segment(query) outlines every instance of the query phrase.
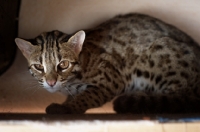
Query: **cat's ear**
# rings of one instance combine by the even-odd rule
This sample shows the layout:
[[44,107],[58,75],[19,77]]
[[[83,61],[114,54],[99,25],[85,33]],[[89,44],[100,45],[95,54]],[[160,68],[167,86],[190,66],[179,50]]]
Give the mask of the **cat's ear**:
[[83,42],[84,44],[85,36],[85,32],[81,30],[81,31],[78,32],[69,39],[68,41],[71,45],[70,44],[71,48],[75,51],[75,53],[79,55],[80,51],[81,53]]
[[30,55],[34,50],[34,46],[29,42],[25,40],[18,38],[17,39],[16,37],[15,42],[20,50],[21,50],[22,54],[27,58],[25,59],[29,59]]

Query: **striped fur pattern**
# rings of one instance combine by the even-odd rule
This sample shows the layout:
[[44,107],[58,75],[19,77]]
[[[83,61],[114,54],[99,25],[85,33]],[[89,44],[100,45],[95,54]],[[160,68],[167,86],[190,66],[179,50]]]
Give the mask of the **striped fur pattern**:
[[62,104],[52,104],[46,108],[46,112],[52,114],[84,113],[88,109],[98,107],[111,100],[116,96],[120,96],[114,102],[114,109],[119,113],[151,113],[184,112],[196,112],[200,110],[199,102],[200,66],[200,47],[190,37],[178,29],[159,20],[146,15],[136,14],[129,14],[116,17],[92,29],[85,31],[80,31],[70,35],[57,31],[47,32],[40,35],[34,39],[29,41],[18,38],[15,41],[21,51],[28,61],[30,72],[39,82],[44,88],[50,92],[60,91],[68,96],[67,100]]

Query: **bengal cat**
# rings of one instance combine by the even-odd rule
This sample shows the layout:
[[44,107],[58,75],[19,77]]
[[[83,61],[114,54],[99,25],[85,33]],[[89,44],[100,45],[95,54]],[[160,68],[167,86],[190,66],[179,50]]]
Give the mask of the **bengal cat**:
[[155,18],[146,15],[138,14],[128,14],[115,17],[105,22],[94,28],[85,31],[81,30],[73,34],[68,34],[58,31],[45,32],[31,40],[27,40],[16,38],[15,42],[27,60],[30,72],[47,91],[52,92],[61,92],[68,96],[67,100],[62,104],[52,104],[45,109],[48,114],[60,114],[83,113],[88,109],[102,106],[105,103],[113,99],[114,97],[119,96],[114,102],[114,110],[119,113],[171,113],[194,112],[199,112],[200,108],[199,104],[200,100],[200,49],[197,43],[187,35],[178,29]]

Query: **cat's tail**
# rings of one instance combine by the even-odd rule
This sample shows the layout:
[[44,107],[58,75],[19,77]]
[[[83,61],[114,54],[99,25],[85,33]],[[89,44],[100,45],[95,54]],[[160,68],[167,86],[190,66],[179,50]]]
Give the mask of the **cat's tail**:
[[134,95],[123,95],[118,97],[114,102],[114,110],[118,113],[125,113],[144,114],[159,114],[178,113],[199,113],[200,111],[200,98],[186,95],[185,96],[181,95],[136,95],[132,94]]

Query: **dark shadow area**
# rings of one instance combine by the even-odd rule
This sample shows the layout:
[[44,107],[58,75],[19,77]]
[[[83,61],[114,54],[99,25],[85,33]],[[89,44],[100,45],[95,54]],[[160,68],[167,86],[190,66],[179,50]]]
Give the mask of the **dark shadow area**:
[[0,3],[0,75],[2,74],[9,68],[13,61],[15,57],[16,51],[16,46],[14,42],[14,38],[17,36],[18,28],[18,17],[20,5],[20,0],[1,0]]

